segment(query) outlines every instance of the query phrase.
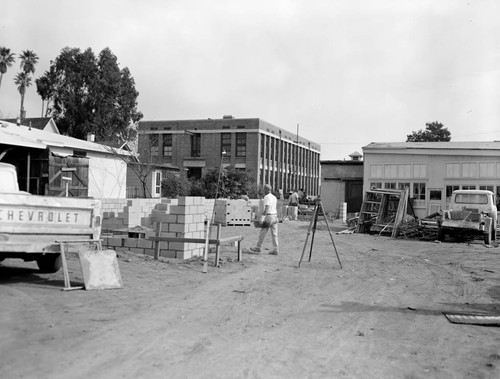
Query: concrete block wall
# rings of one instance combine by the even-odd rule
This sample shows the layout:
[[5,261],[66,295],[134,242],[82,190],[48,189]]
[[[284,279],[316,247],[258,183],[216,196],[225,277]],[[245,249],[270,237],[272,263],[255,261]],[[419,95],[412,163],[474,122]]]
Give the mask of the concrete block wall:
[[[178,200],[178,205],[174,205],[170,206],[170,212],[164,220],[159,220],[156,222],[161,222],[161,236],[168,237],[195,238],[205,238],[205,213],[206,211],[205,198],[201,197],[180,197]],[[204,244],[177,242],[160,242],[160,256],[171,258],[186,259],[203,255],[204,248]]]
[[133,199],[102,199],[102,207],[103,213],[102,230],[113,230],[140,226],[152,228],[155,221],[153,218],[153,210],[158,210],[160,214],[168,211],[170,205],[177,205],[178,199],[170,199],[154,198],[148,199],[137,198]]

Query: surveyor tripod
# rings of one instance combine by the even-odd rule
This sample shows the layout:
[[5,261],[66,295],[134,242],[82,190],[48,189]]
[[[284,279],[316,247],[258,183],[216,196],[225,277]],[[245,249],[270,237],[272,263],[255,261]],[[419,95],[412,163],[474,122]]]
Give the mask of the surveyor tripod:
[[297,267],[299,268],[304,256],[305,252],[311,232],[312,232],[309,255],[309,262],[311,261],[313,245],[314,243],[314,238],[317,226],[318,219],[320,215],[323,216],[325,222],[336,254],[340,267],[342,269],[342,264],[339,257],[336,247],[329,224],[326,216],[323,210],[323,207],[321,201],[317,201],[315,205],[313,216],[309,225],[306,238],[300,259]]

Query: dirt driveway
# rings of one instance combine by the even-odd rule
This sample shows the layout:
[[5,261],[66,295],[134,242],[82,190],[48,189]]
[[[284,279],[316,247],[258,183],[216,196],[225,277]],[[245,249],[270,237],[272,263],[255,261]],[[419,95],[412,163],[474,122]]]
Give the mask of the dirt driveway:
[[[10,259],[0,263],[0,377],[10,378],[500,378],[500,327],[452,324],[444,317],[443,312],[491,313],[500,315],[500,248],[488,248],[479,241],[472,243],[436,243],[357,234],[335,234],[334,239],[343,267],[339,267],[328,232],[319,224],[315,237],[311,263],[307,259],[297,268],[307,232],[308,221],[280,223],[281,254],[277,256],[243,254],[243,262],[237,262],[235,251],[223,251],[221,268],[209,267],[208,274],[203,274],[201,260],[185,262],[170,260],[158,261],[121,252],[118,260],[125,288],[114,290],[63,292],[63,273],[38,274],[35,264]],[[245,235],[244,248],[252,246],[258,234],[254,227],[224,227],[221,236]],[[83,284],[80,266],[76,257],[69,257],[72,285]]]

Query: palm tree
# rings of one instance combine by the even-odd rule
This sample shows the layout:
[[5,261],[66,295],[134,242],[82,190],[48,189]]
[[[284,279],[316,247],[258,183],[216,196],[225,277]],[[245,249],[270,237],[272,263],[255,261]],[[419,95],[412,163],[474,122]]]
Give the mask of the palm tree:
[[39,59],[36,53],[30,50],[25,50],[18,56],[21,60],[20,67],[22,72],[18,73],[14,80],[16,85],[18,86],[18,90],[21,95],[21,102],[20,117],[21,121],[25,117],[24,102],[24,98],[26,91],[27,87],[31,86],[31,79],[30,74],[35,72],[35,66]]
[[0,87],[3,75],[7,72],[8,67],[13,66],[11,65],[15,62],[15,58],[14,56],[15,54],[10,52],[10,49],[4,47],[0,47]]
[[31,84],[31,78],[29,74],[30,73],[24,72],[19,72],[14,79],[15,84],[18,86],[18,90],[21,96],[20,118],[21,122],[25,117],[24,102],[24,97],[26,92],[27,86],[28,88]]
[[35,71],[35,66],[37,63],[39,58],[36,53],[30,50],[25,50],[18,56],[21,60],[20,67],[25,73],[34,73]]

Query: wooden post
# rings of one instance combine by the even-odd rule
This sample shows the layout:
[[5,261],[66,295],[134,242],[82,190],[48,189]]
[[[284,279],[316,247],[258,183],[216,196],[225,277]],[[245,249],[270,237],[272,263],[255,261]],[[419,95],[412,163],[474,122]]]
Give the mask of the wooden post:
[[[219,267],[220,248],[219,242],[216,245],[216,251],[215,258],[214,267]],[[217,224],[217,233],[216,238],[218,242],[220,240],[221,229],[220,231],[221,224]]]
[[211,218],[207,217],[207,227],[206,234],[205,247],[204,256],[203,273],[207,273],[208,267],[208,255],[209,249],[210,229],[210,219]]
[[[154,259],[157,260],[159,259],[160,251],[160,241],[156,240],[155,242]],[[161,237],[161,221],[158,221],[156,227],[156,237]]]

